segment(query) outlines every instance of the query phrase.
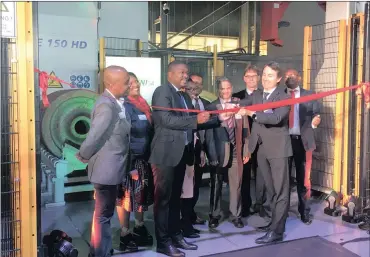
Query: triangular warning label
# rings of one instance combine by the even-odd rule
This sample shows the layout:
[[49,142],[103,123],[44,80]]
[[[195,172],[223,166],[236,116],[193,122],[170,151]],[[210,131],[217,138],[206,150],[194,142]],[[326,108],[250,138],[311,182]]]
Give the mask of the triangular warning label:
[[1,12],[8,12],[9,11],[6,5],[4,4],[6,3],[1,3]]
[[[52,78],[49,78],[48,83],[48,88],[63,88],[62,84],[59,81],[51,79]],[[56,77],[55,73],[53,71],[48,75],[51,77],[53,76]]]

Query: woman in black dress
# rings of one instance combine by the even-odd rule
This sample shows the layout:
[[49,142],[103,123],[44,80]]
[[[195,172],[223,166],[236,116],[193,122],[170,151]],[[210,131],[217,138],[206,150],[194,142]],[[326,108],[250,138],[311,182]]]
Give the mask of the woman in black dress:
[[[152,124],[151,111],[149,106],[145,100],[140,94],[140,83],[134,73],[129,73],[130,77],[130,88],[127,96],[124,101],[124,105],[127,117],[131,122],[130,147],[130,156],[131,160],[128,175],[124,180],[120,189],[119,196],[117,200],[117,211],[121,226],[120,250],[125,251],[137,251],[139,246],[151,246],[153,243],[153,237],[149,234],[147,229],[144,225],[144,213],[153,202],[154,187],[152,171],[148,162],[150,150],[150,145],[153,133],[153,128]],[[129,232],[130,212],[135,212],[135,226],[132,233]]]

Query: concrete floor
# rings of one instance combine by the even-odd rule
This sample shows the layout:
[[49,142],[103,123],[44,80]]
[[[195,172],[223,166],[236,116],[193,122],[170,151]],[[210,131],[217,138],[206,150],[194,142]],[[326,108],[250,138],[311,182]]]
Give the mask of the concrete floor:
[[[297,207],[297,201],[296,194],[293,193],[291,198],[291,210],[293,210],[287,222],[285,241],[295,239],[315,236],[319,236],[331,241],[342,245],[349,250],[362,257],[370,257],[370,237],[367,232],[361,230],[355,225],[342,222],[341,217],[333,218],[322,213],[326,204],[319,200],[313,200],[312,207],[312,213],[314,216],[314,222],[309,226],[305,225],[296,218],[295,211]],[[200,256],[248,248],[256,246],[254,240],[264,234],[256,231],[253,227],[264,225],[264,221],[260,218],[256,216],[252,216],[244,220],[248,225],[241,229],[236,228],[226,220],[222,222],[215,232],[210,232],[207,225],[195,226],[202,231],[201,237],[197,239],[187,240],[198,245],[198,251],[186,251],[186,256],[191,257]],[[66,206],[47,209],[42,209],[42,230],[44,234],[54,229],[60,229],[64,231],[73,238],[73,244],[79,251],[79,257],[87,257],[88,253],[88,242],[90,238],[91,225],[91,221],[94,205],[93,201],[68,203]],[[202,218],[207,218],[208,206],[209,188],[205,187],[201,189],[201,194],[197,210]],[[144,257],[163,256],[150,249],[143,249],[135,253],[118,254],[114,256]],[[112,221],[113,247],[118,249],[119,241],[119,223],[116,213]],[[152,209],[146,213],[145,219],[145,223],[150,232],[154,235],[154,225]],[[225,188],[225,194],[223,206],[227,211],[227,188]],[[362,241],[356,242],[348,242],[358,238]]]

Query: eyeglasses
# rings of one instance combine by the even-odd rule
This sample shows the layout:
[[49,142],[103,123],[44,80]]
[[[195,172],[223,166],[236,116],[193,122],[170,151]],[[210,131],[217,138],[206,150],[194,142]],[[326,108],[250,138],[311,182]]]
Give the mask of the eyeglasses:
[[246,77],[244,78],[251,80],[251,79],[255,79],[259,76],[258,75],[254,75],[250,76],[248,75],[243,77]]

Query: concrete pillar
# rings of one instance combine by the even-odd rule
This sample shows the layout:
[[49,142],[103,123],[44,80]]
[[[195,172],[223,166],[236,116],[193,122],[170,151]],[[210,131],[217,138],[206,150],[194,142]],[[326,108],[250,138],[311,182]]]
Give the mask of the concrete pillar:
[[329,22],[336,21],[343,19],[349,19],[351,15],[356,13],[363,12],[364,12],[365,4],[367,2],[353,1],[348,1],[346,2],[326,2],[326,13],[325,22]]

